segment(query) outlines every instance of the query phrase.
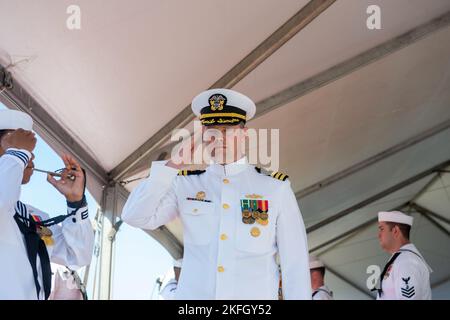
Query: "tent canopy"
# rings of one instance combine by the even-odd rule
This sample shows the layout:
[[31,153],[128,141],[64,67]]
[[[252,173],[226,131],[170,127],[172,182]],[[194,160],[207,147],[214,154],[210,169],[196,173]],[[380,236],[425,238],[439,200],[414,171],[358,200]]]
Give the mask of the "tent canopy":
[[[248,123],[251,128],[280,128],[280,170],[288,173],[306,224],[310,249],[324,260],[330,271],[327,276],[336,298],[370,298],[366,285],[368,265],[384,265],[387,256],[379,247],[376,236],[376,212],[398,208],[415,216],[412,239],[434,270],[432,281],[434,298],[450,298],[450,195],[450,104],[450,3],[446,0],[420,0],[272,1],[268,0],[130,1],[77,1],[81,11],[81,30],[69,30],[66,25],[68,1],[0,1],[0,63],[13,77],[13,86],[1,93],[0,98],[8,107],[21,109],[31,114],[37,123],[37,131],[58,151],[67,150],[79,157],[90,173],[89,189],[100,203],[105,188],[121,181],[146,176],[151,161],[170,154],[170,130],[179,127],[193,128],[189,105],[196,93],[210,87],[225,86],[241,91],[257,102],[257,117]],[[178,219],[156,232],[150,232],[175,256],[181,254],[182,227]],[[374,4],[381,8],[381,30],[367,29],[367,7]],[[124,198],[139,182],[133,182],[120,189]],[[117,205],[118,218],[123,201]]]

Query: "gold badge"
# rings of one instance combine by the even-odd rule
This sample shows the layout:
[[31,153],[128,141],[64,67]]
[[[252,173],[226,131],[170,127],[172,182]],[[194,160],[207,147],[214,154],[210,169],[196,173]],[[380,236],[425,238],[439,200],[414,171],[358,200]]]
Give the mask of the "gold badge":
[[211,110],[214,111],[222,111],[225,105],[226,105],[227,99],[224,95],[220,94],[214,94],[209,98],[209,102]]
[[245,218],[249,218],[253,215],[252,214],[249,210],[243,210],[242,212],[242,216]]
[[259,218],[263,220],[267,220],[268,218],[268,214],[266,212],[262,212],[259,214]]
[[256,222],[264,226],[268,225],[269,221],[267,218],[267,220],[257,219]]
[[254,224],[255,221],[256,220],[251,217],[247,218],[243,217],[242,220],[244,224]]
[[43,237],[51,237],[53,233],[52,232],[49,228],[41,226],[39,226],[37,230],[38,235],[42,238]]
[[52,237],[50,236],[45,236],[41,238],[44,242],[46,246],[52,246],[54,243],[54,241]]
[[196,199],[199,200],[204,200],[204,199],[206,195],[204,191],[199,191],[196,195]]
[[260,234],[261,232],[259,228],[255,227],[253,227],[250,232],[253,237],[257,237],[261,235]]

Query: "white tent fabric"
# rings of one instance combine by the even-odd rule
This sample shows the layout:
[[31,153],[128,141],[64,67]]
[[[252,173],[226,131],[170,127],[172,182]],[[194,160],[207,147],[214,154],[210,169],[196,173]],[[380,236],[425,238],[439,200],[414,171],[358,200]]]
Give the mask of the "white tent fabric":
[[[450,2],[446,0],[348,0],[334,2],[277,50],[232,86],[255,100],[262,113],[248,124],[253,128],[280,128],[280,169],[288,174],[296,192],[308,231],[309,246],[329,267],[327,280],[337,299],[369,299],[367,266],[374,264],[382,266],[388,256],[378,247],[375,220],[377,211],[403,208],[415,215],[417,223],[413,228],[412,239],[434,270],[432,275],[433,295],[435,299],[450,299],[450,210],[450,147]],[[23,109],[39,120],[37,129],[57,151],[68,149],[92,164],[92,169],[101,173],[91,175],[89,189],[101,202],[104,187],[113,175],[109,175],[131,155],[141,155],[136,150],[161,129],[172,123],[197,93],[209,87],[241,61],[297,12],[319,1],[277,0],[222,1],[217,0],[179,1],[146,0],[122,1],[77,0],[81,13],[81,30],[68,30],[66,25],[68,1],[0,1],[0,63],[13,76],[15,85],[24,89],[18,93],[7,90],[0,94],[0,100],[9,107]],[[382,30],[369,30],[366,25],[367,7],[374,4],[381,8]],[[128,180],[147,175],[151,158],[143,158],[119,180]],[[166,226],[173,242],[182,243],[182,226],[176,219]],[[49,116],[45,118],[35,105],[19,104],[20,92],[28,93]],[[137,181],[124,185],[129,192],[137,185]],[[66,143],[62,144],[50,132],[54,132]]]

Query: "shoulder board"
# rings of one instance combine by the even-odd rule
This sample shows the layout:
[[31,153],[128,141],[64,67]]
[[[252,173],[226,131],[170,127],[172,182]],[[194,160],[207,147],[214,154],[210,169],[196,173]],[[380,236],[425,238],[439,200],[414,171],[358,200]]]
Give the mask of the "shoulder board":
[[205,172],[207,170],[179,170],[178,175],[179,176],[184,176],[195,175],[199,175]]
[[255,167],[256,171],[259,173],[267,175],[279,180],[284,181],[287,179],[288,179],[289,176],[281,172],[274,172],[270,173],[264,172],[263,171],[261,168],[257,167]]
[[276,179],[283,181],[285,181],[288,177],[289,176],[281,172],[274,172],[269,175]]

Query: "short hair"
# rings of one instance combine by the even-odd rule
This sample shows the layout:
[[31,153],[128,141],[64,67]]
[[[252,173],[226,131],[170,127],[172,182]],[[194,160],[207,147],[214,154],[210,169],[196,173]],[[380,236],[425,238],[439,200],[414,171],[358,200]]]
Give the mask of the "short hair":
[[1,140],[5,134],[12,130],[0,130],[0,142]]
[[410,225],[400,223],[392,222],[386,222],[390,229],[391,230],[396,226],[398,227],[402,235],[405,239],[409,240],[411,227]]
[[325,267],[321,267],[317,268],[314,268],[310,270],[312,271],[316,271],[320,272],[322,277],[326,276],[325,275]]

